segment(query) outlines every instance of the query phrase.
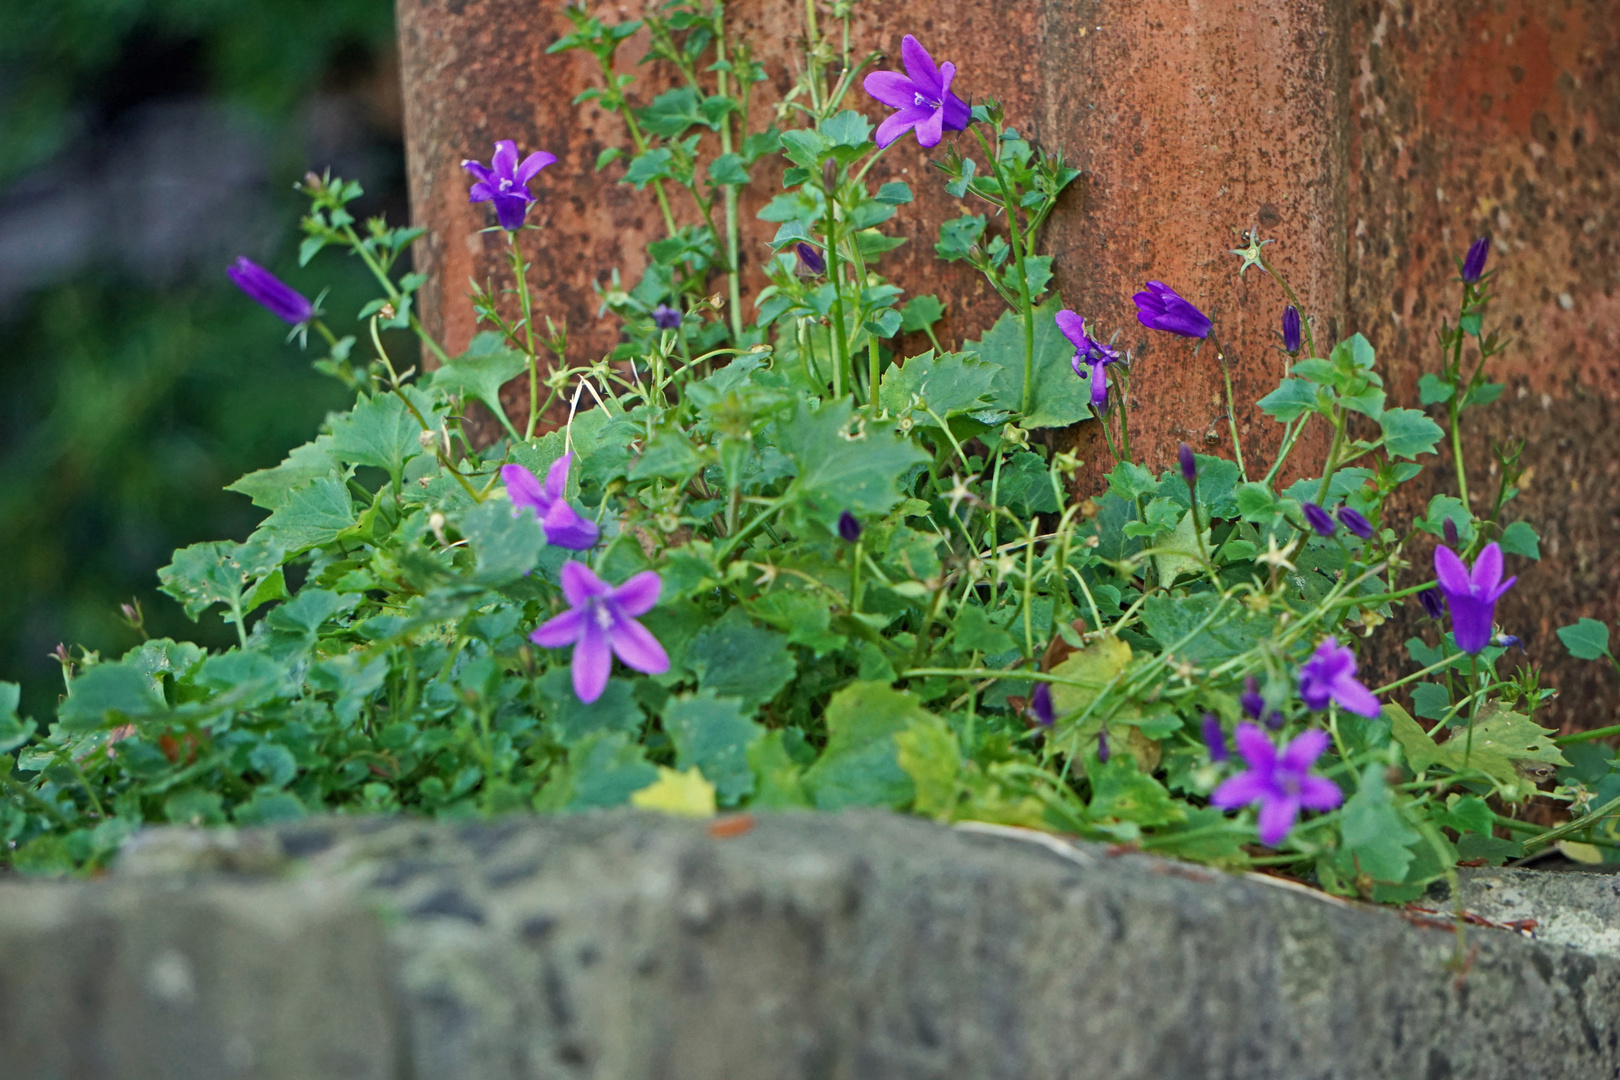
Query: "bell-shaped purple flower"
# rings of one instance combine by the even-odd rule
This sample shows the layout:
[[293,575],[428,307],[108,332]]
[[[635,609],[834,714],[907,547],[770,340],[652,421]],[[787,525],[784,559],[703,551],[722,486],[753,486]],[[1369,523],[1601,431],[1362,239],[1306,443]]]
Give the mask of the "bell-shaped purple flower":
[[1435,554],[1435,569],[1437,581],[1451,615],[1453,631],[1457,647],[1466,653],[1477,654],[1490,643],[1496,602],[1517,581],[1515,576],[1502,581],[1503,559],[1500,547],[1493,541],[1479,553],[1471,570],[1446,546],[1437,547]]
[[1097,738],[1097,754],[1099,762],[1106,764],[1110,757],[1110,748],[1106,732],[1106,730],[1099,730]]
[[1214,713],[1205,713],[1202,722],[1202,735],[1212,762],[1226,762],[1230,756],[1221,724],[1219,719]]
[[859,521],[851,511],[845,509],[840,515],[837,524],[837,531],[841,539],[849,543],[854,543],[860,539],[863,530]]
[[1184,480],[1190,488],[1196,484],[1197,476],[1197,466],[1195,454],[1190,446],[1183,441],[1178,447],[1178,464]]
[[810,243],[800,242],[795,245],[795,250],[800,262],[811,275],[818,276],[826,272],[825,257]]
[[251,298],[279,318],[295,326],[304,324],[314,319],[318,313],[312,302],[264,268],[245,257],[238,257],[226,271],[234,283]]
[[1462,273],[1462,280],[1468,284],[1476,283],[1483,275],[1485,266],[1489,255],[1490,241],[1489,237],[1480,237],[1471,246],[1464,259]]
[[1159,281],[1147,281],[1143,290],[1132,296],[1138,310],[1139,321],[1148,328],[1193,338],[1206,338],[1212,330],[1212,323],[1206,315],[1164,283]]
[[915,129],[918,143],[925,148],[935,147],[941,140],[944,130],[964,131],[971,119],[971,108],[949,89],[957,69],[950,61],[936,67],[929,54],[913,35],[903,37],[901,53],[906,75],[886,71],[869,73],[863,84],[868,94],[880,102],[897,110],[878,127],[875,138],[879,147],[886,147],[910,130]]
[[1051,727],[1055,721],[1055,708],[1052,700],[1050,683],[1040,682],[1032,690],[1027,710],[1028,714],[1042,727]]
[[682,315],[679,310],[661,302],[654,309],[651,316],[656,327],[661,330],[676,330],[682,325]]
[[1294,826],[1301,808],[1325,812],[1341,805],[1344,793],[1330,779],[1310,774],[1310,768],[1331,743],[1328,733],[1319,729],[1306,730],[1294,738],[1280,754],[1267,736],[1256,724],[1239,724],[1234,738],[1240,752],[1250,769],[1223,782],[1211,795],[1210,804],[1226,811],[1259,802],[1258,833],[1261,843],[1275,848]]
[[1265,709],[1265,700],[1259,691],[1258,683],[1255,677],[1251,675],[1245,677],[1245,689],[1239,700],[1243,712],[1252,719],[1259,720]]
[[1283,313],[1281,324],[1284,350],[1291,355],[1297,355],[1302,347],[1302,326],[1299,311],[1292,305],[1288,305]]
[[495,150],[490,167],[471,159],[463,161],[462,166],[476,178],[469,192],[469,202],[493,202],[501,229],[514,233],[522,227],[528,208],[535,200],[527,185],[542,169],[557,161],[556,156],[546,151],[536,151],[519,162],[515,141],[501,140],[495,143]]
[[563,565],[560,575],[562,591],[571,609],[550,619],[531,633],[530,640],[544,648],[574,647],[571,676],[576,694],[583,703],[592,703],[603,693],[611,671],[613,654],[629,667],[647,674],[661,674],[670,668],[665,648],[635,619],[654,608],[661,590],[661,579],[654,570],[636,574],[617,588],[603,581],[582,562],[570,561]]
[[1330,538],[1336,532],[1337,526],[1332,517],[1320,506],[1311,502],[1304,502],[1303,511],[1306,521],[1311,528],[1321,536]]
[[1308,708],[1317,711],[1326,709],[1331,701],[1347,711],[1368,718],[1378,717],[1381,707],[1376,697],[1355,678],[1357,664],[1352,649],[1340,646],[1334,636],[1324,640],[1300,669],[1300,696]]
[[1085,330],[1085,319],[1072,311],[1066,309],[1056,313],[1055,322],[1059,329],[1075,348],[1071,364],[1076,374],[1090,379],[1091,403],[1094,408],[1102,409],[1107,403],[1107,384],[1104,368],[1120,359],[1117,351],[1091,337]]
[[548,544],[573,550],[587,550],[597,542],[600,532],[594,523],[580,516],[564,497],[572,456],[569,452],[552,464],[543,485],[531,471],[522,465],[512,464],[501,467],[502,481],[516,511],[532,509],[541,523]]
[[1444,519],[1442,526],[1442,535],[1446,545],[1455,547],[1460,541],[1459,531],[1454,519],[1448,517]]
[[1417,593],[1416,596],[1422,608],[1428,617],[1438,621],[1444,614],[1444,602],[1438,589],[1434,587],[1429,587]]
[[1372,525],[1364,516],[1347,505],[1342,505],[1336,510],[1336,515],[1340,523],[1353,534],[1363,540],[1371,538],[1374,532]]

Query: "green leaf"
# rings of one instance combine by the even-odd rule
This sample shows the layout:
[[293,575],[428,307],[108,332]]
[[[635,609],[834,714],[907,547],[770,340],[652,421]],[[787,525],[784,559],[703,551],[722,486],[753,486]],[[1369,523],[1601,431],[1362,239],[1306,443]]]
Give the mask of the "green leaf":
[[1027,256],[1024,261],[1026,280],[1030,297],[1037,301],[1045,291],[1052,277],[1051,265],[1053,260],[1051,256]]
[[259,531],[270,541],[283,545],[290,554],[332,542],[359,522],[347,488],[342,481],[325,476],[297,490],[261,524]]
[[1435,720],[1443,719],[1450,710],[1451,696],[1445,686],[1433,683],[1423,683],[1413,688],[1411,695],[1415,712],[1420,717]]
[[1180,644],[1222,602],[1220,597],[1210,592],[1178,598],[1156,594],[1145,601],[1142,608],[1142,622],[1154,638],[1166,649],[1174,648],[1176,657],[1201,665],[1211,664],[1240,655],[1271,639],[1277,629],[1275,619],[1270,615],[1252,611],[1240,603],[1228,602],[1219,616],[1184,644]]
[[1257,404],[1260,409],[1280,422],[1290,422],[1307,412],[1320,410],[1317,387],[1311,383],[1300,379],[1286,378],[1280,383],[1277,389],[1259,400]]
[[1335,346],[1330,356],[1330,361],[1335,367],[1361,372],[1371,372],[1376,362],[1375,350],[1366,337],[1358,332]]
[[1432,454],[1444,433],[1437,424],[1421,411],[1411,409],[1398,408],[1387,410],[1380,421],[1383,430],[1384,446],[1391,458],[1403,457],[1411,459],[1421,454]]
[[761,809],[809,809],[813,804],[803,785],[802,769],[789,755],[785,746],[786,730],[778,729],[767,733],[763,739],[751,744],[748,749],[748,759],[755,776],[755,792],[749,806]]
[[1139,497],[1151,495],[1157,491],[1160,481],[1146,468],[1129,461],[1121,461],[1108,475],[1110,493],[1127,502],[1132,502]]
[[785,638],[776,633],[756,627],[740,607],[732,607],[723,618],[695,635],[686,648],[686,663],[697,676],[700,689],[718,697],[736,697],[752,708],[770,701],[794,676],[796,665]]
[[920,295],[911,299],[902,310],[901,330],[905,332],[917,332],[925,330],[944,317],[946,308],[934,295]]
[[747,717],[739,700],[718,697],[707,691],[697,695],[685,695],[668,703],[662,713],[664,727],[676,746],[676,768],[683,770],[696,766],[714,786],[721,806],[733,806],[754,792],[755,778],[749,763],[749,754],[753,746],[765,737],[765,729]]
[[903,182],[887,182],[881,186],[874,198],[877,202],[892,206],[904,205],[913,201],[913,194],[909,185]]
[[[1019,421],[1024,428],[1065,427],[1091,417],[1089,382],[1075,374],[1070,363],[1075,349],[1059,331],[1054,318],[1061,302],[1056,297],[1034,309],[1034,385],[1029,413]],[[965,342],[963,351],[976,351],[982,359],[1002,369],[995,385],[995,407],[1013,413],[1022,412],[1025,355],[1023,322],[1018,314],[1008,310],[979,342]]]
[[703,466],[703,459],[681,429],[674,425],[658,428],[647,443],[641,456],[630,470],[629,479],[636,480],[655,478],[681,480],[694,475]]
[[898,436],[891,422],[853,424],[853,405],[847,400],[829,403],[814,411],[802,399],[791,419],[779,423],[778,439],[780,449],[797,466],[797,475],[788,492],[805,511],[830,527],[846,509],[860,516],[882,516],[903,500],[898,481],[913,467],[927,462],[927,454]]
[[285,791],[267,791],[261,789],[248,801],[237,806],[233,813],[234,822],[246,826],[263,826],[283,822],[300,820],[308,815],[308,811],[295,794]]
[[744,186],[749,183],[750,178],[742,157],[735,153],[729,153],[716,158],[708,167],[708,177],[711,184]]
[[1426,405],[1443,403],[1451,399],[1455,393],[1455,388],[1453,384],[1444,380],[1432,373],[1425,373],[1419,380],[1419,392],[1421,404]]
[[1610,630],[1606,624],[1589,618],[1582,618],[1575,624],[1557,629],[1557,635],[1570,653],[1577,658],[1585,660],[1597,660],[1609,654]]
[[1471,512],[1457,497],[1446,495],[1437,495],[1430,499],[1424,516],[1413,523],[1420,528],[1436,536],[1444,536],[1444,524],[1448,519],[1456,527],[1461,545],[1465,547],[1471,543],[1476,533]]
[[884,308],[877,312],[863,323],[863,327],[869,333],[878,338],[883,339],[892,337],[899,332],[902,321],[901,313],[892,308]]
[[1539,538],[1533,526],[1523,520],[1509,524],[1505,529],[1499,541],[1500,548],[1505,552],[1539,561]]
[[297,776],[298,766],[293,754],[288,748],[277,743],[265,742],[254,747],[249,756],[249,765],[264,778],[264,782],[271,787],[284,788]]
[[1246,482],[1236,487],[1235,498],[1237,511],[1243,520],[1259,523],[1265,523],[1272,520],[1281,508],[1273,492],[1263,484]]
[[[647,761],[642,747],[634,743],[623,732],[592,734],[570,749],[566,774],[554,780],[542,791],[540,809],[567,807],[572,810],[626,805],[633,793],[658,782],[658,769]],[[560,788],[555,794],[550,790],[554,784]]]
[[673,156],[671,150],[660,147],[647,150],[633,158],[623,180],[634,185],[638,191],[642,190],[650,183],[656,180],[671,178],[670,164]]
[[819,128],[820,134],[836,146],[855,148],[862,147],[869,139],[873,127],[863,114],[853,110],[844,110],[821,122]]
[[313,441],[295,449],[277,466],[249,473],[224,489],[248,496],[253,504],[267,510],[275,510],[285,503],[295,489],[315,479],[334,476],[341,469],[332,452],[332,436],[323,434]]
[[1467,722],[1460,722],[1450,729],[1446,741],[1437,745],[1405,711],[1396,705],[1385,705],[1384,714],[1391,719],[1392,735],[1403,747],[1409,764],[1415,770],[1441,765],[1456,772],[1468,767],[1484,772],[1506,785],[1516,784],[1519,779],[1514,761],[1529,761],[1555,765],[1568,765],[1567,761],[1549,737],[1551,733],[1520,714],[1504,710],[1494,701],[1482,707],[1473,725],[1471,752]]
[[273,541],[251,540],[243,545],[224,540],[200,543],[175,551],[172,563],[158,571],[162,591],[181,602],[188,617],[194,620],[212,604],[243,605],[243,615],[253,608],[243,602],[249,592],[279,569],[284,556],[282,548]]
[[946,261],[957,261],[969,257],[985,228],[987,219],[982,215],[961,217],[943,222],[940,227],[936,253]]
[[[0,682],[0,754],[8,754],[27,743],[32,737],[36,729],[35,721],[19,719],[18,711],[20,696],[20,687],[17,683]],[[9,770],[9,766],[0,766],[0,769]]]
[[679,87],[658,95],[649,106],[637,111],[637,116],[646,130],[653,134],[667,138],[677,138],[692,126],[708,123],[701,110],[701,101],[697,93],[689,87]]
[[[909,417],[914,425],[938,427],[929,410],[943,419],[968,413],[981,412],[990,408],[994,383],[1000,370],[970,353],[947,353],[938,357],[931,350],[888,368],[881,377],[879,403],[895,417]],[[917,306],[919,300],[914,300],[907,311]]]
[[519,580],[534,569],[546,544],[544,533],[534,511],[530,508],[516,509],[508,498],[490,498],[466,512],[459,522],[460,530],[471,546],[477,560],[473,580],[478,584],[494,588]]
[[573,746],[592,736],[611,734],[635,736],[640,730],[645,719],[634,698],[633,684],[623,679],[611,678],[604,691],[595,701],[588,704],[580,701],[573,688],[571,669],[563,665],[548,671],[539,681],[540,694],[546,705],[544,715],[553,738],[566,746]]
[[333,423],[331,451],[334,457],[344,462],[381,468],[397,481],[401,477],[405,461],[424,452],[419,437],[423,429],[398,394],[378,393],[368,398],[362,398],[352,411]]
[[1047,464],[1039,455],[1028,451],[1019,451],[1006,460],[1003,465],[997,494],[1003,504],[1021,517],[1030,517],[1037,513],[1056,513],[1060,507]]
[[528,369],[528,359],[524,354],[506,346],[504,336],[495,331],[484,331],[476,335],[465,353],[449,361],[428,375],[424,381],[448,394],[474,398],[483,403],[498,417],[504,416],[504,409],[499,398],[499,389],[507,382],[521,375]]
[[1395,804],[1394,797],[1384,778],[1384,766],[1374,763],[1367,766],[1361,777],[1360,787],[1343,806],[1340,817],[1341,847],[1337,862],[1340,870],[1347,875],[1366,874],[1376,881],[1398,883],[1404,880],[1414,857],[1410,847],[1421,840],[1421,835],[1407,823]]
[[789,643],[807,646],[820,656],[843,647],[848,642],[845,636],[830,631],[831,613],[825,600],[820,595],[780,586],[746,603],[749,613],[770,625],[785,632]]
[[952,624],[955,649],[965,654],[977,651],[988,655],[995,656],[1014,651],[1017,647],[1011,636],[1004,630],[993,623],[983,608],[975,604],[963,604]]
[[857,682],[834,694],[826,709],[827,744],[821,756],[804,774],[804,784],[819,809],[829,810],[852,806],[885,806],[900,810],[915,799],[915,784],[899,763],[896,736],[917,721],[925,724],[934,719],[911,694],[874,682]]
[[1210,550],[1211,530],[1207,525],[1199,536],[1193,514],[1189,510],[1182,518],[1174,531],[1155,535],[1151,545],[1159,551],[1154,556],[1161,583],[1170,584],[1180,575],[1202,573],[1204,568],[1204,554]]
[[90,667],[73,680],[69,695],[58,709],[59,727],[70,734],[85,733],[143,718],[165,710],[166,704],[155,688],[151,677],[131,666],[121,663],[102,663]]
[[1090,770],[1093,792],[1087,815],[1094,820],[1130,822],[1142,827],[1158,826],[1185,820],[1186,809],[1153,777],[1142,772],[1133,756],[1127,753],[1114,753],[1106,764],[1094,765]]
[[792,129],[782,133],[780,139],[783,153],[795,164],[810,170],[818,170],[823,157],[831,147],[828,140],[818,133],[807,129]]
[[910,720],[907,727],[894,735],[897,751],[897,762],[913,783],[915,794],[912,809],[915,813],[938,817],[949,813],[954,804],[962,758],[957,738],[943,720],[931,715]]
[[1505,388],[1505,384],[1487,382],[1479,385],[1470,390],[1464,400],[1462,407],[1467,408],[1492,404],[1499,398]]

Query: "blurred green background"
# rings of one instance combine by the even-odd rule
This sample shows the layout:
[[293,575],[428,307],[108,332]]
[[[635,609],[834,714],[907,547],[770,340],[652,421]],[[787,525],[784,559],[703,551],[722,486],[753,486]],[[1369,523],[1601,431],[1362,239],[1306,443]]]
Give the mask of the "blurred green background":
[[196,626],[157,587],[156,571],[177,547],[207,539],[246,537],[262,513],[222,487],[246,471],[275,464],[348,397],[338,384],[310,371],[310,354],[284,342],[287,327],[237,293],[223,270],[236,253],[262,261],[310,296],[331,287],[326,307],[343,326],[372,292],[360,264],[329,252],[304,269],[296,267],[298,196],[291,186],[310,167],[360,179],[368,194],[360,209],[402,223],[406,212],[391,4],[383,0],[13,0],[0,4],[0,678],[23,683],[24,713],[47,719],[61,690],[60,668],[49,656],[59,642],[117,656],[140,639],[119,617],[119,604],[139,599],[150,634],[226,644],[228,631],[215,616]]

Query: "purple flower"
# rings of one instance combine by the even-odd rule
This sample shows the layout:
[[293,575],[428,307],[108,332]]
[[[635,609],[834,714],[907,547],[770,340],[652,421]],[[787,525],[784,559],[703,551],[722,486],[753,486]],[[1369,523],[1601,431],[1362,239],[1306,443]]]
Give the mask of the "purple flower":
[[1212,330],[1212,324],[1206,315],[1161,281],[1148,281],[1143,290],[1132,297],[1138,308],[1138,320],[1146,327],[1187,337],[1206,338]]
[[580,516],[564,498],[568,474],[573,454],[562,455],[550,468],[544,486],[527,467],[516,464],[502,466],[501,473],[503,482],[516,511],[532,508],[542,526],[548,544],[573,550],[587,550],[597,542],[600,532],[594,523]]
[[594,702],[604,690],[610,674],[613,653],[630,668],[649,674],[661,674],[669,669],[668,655],[658,641],[635,618],[654,608],[661,590],[661,579],[655,571],[640,572],[616,588],[601,580],[584,563],[570,560],[561,569],[561,589],[571,609],[547,621],[530,634],[530,640],[545,648],[573,647],[572,674],[575,693],[584,704]]
[[1330,537],[1334,535],[1337,527],[1332,517],[1320,506],[1311,502],[1304,502],[1303,507],[1304,516],[1309,526],[1322,537]]
[[1288,305],[1285,309],[1281,321],[1284,350],[1291,355],[1296,355],[1300,352],[1302,345],[1302,327],[1299,312],[1293,305]]
[[1452,518],[1448,517],[1443,521],[1442,531],[1443,539],[1447,545],[1454,546],[1459,543],[1459,533],[1458,528],[1455,522]]
[[1098,730],[1097,754],[1099,763],[1105,763],[1109,760],[1110,754],[1110,750],[1106,730]]
[[1319,711],[1327,708],[1331,700],[1347,711],[1368,718],[1379,716],[1381,707],[1375,696],[1355,678],[1357,665],[1352,649],[1339,646],[1335,636],[1324,639],[1310,658],[1302,665],[1300,673],[1300,696],[1308,708]]
[[1521,652],[1525,651],[1520,638],[1516,636],[1507,634],[1495,634],[1490,642],[1494,646],[1499,647],[1505,650],[1514,648],[1518,648]]
[[653,322],[659,330],[676,330],[682,325],[682,315],[679,310],[661,302],[654,309],[652,313]]
[[309,322],[318,314],[313,304],[305,297],[261,266],[244,257],[239,257],[226,271],[234,283],[251,298],[279,318],[295,326]]
[[1208,749],[1212,762],[1223,762],[1229,759],[1229,753],[1219,718],[1214,713],[1205,713],[1202,722],[1202,735]]
[[1494,541],[1480,552],[1471,571],[1448,547],[1437,547],[1435,554],[1435,570],[1438,583],[1451,615],[1453,631],[1458,648],[1469,654],[1477,654],[1490,643],[1495,603],[1516,582],[1516,576],[1502,582],[1503,560],[1501,549]]
[[1339,522],[1354,535],[1364,540],[1372,537],[1374,530],[1372,526],[1364,516],[1347,505],[1341,505],[1336,512]]
[[1265,720],[1266,726],[1273,731],[1281,730],[1285,723],[1285,718],[1281,711],[1274,709],[1267,716]]
[[841,539],[849,543],[854,543],[859,540],[863,530],[857,518],[848,510],[844,510],[839,517],[837,524],[837,531]]
[[535,200],[527,186],[528,182],[543,169],[556,161],[555,154],[537,150],[519,163],[516,145],[511,139],[496,142],[491,165],[487,167],[475,160],[464,160],[461,165],[477,179],[469,190],[469,203],[493,201],[501,229],[513,232],[521,228],[528,208]]
[[1194,452],[1188,444],[1181,442],[1178,449],[1178,463],[1184,480],[1190,488],[1196,484],[1197,474],[1197,466]]
[[1438,589],[1432,586],[1417,593],[1416,596],[1422,608],[1429,618],[1436,620],[1440,619],[1444,612],[1443,600]]
[[1245,677],[1245,689],[1240,698],[1240,704],[1244,713],[1251,718],[1257,720],[1261,718],[1265,708],[1265,698],[1260,694],[1257,681],[1253,675]]
[[1239,724],[1234,739],[1250,769],[1221,783],[1209,799],[1213,806],[1227,810],[1259,802],[1258,832],[1261,843],[1275,848],[1293,827],[1301,808],[1319,811],[1333,810],[1343,802],[1343,793],[1331,780],[1310,774],[1309,769],[1330,744],[1329,734],[1319,729],[1306,730],[1294,738],[1280,755],[1266,734],[1254,724]]
[[1490,241],[1489,237],[1480,237],[1471,246],[1463,262],[1462,277],[1463,281],[1471,284],[1477,282],[1483,275],[1485,265],[1489,255]]
[[[1107,365],[1115,362],[1120,358],[1117,351],[1089,336],[1085,329],[1084,319],[1071,310],[1062,310],[1056,314],[1055,321],[1059,329],[1076,348],[1071,363],[1076,375],[1089,376],[1091,384],[1091,404],[1098,409],[1104,408],[1107,400],[1107,384],[1104,370]],[[1090,366],[1089,373],[1081,369],[1086,365]]]
[[1055,720],[1055,711],[1051,695],[1050,683],[1041,682],[1036,684],[1030,696],[1027,712],[1040,726],[1051,727]]
[[913,35],[903,37],[901,53],[906,73],[874,72],[868,75],[863,84],[868,94],[882,103],[898,110],[880,125],[875,135],[878,147],[886,147],[909,130],[915,128],[918,144],[928,149],[940,143],[944,130],[965,131],[971,118],[970,107],[949,89],[957,69],[949,61],[937,68],[928,53]]
[[804,242],[798,242],[795,248],[798,257],[803,266],[813,275],[822,275],[826,269],[826,262],[821,253],[813,246]]

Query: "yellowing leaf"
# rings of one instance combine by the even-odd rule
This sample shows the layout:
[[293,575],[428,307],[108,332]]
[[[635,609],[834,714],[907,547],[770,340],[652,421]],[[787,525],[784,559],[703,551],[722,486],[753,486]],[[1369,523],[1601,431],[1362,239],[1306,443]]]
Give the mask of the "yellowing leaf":
[[1438,744],[1398,705],[1386,705],[1386,714],[1391,720],[1393,736],[1400,742],[1413,769],[1421,770],[1437,763],[1458,772],[1466,767],[1484,772],[1505,785],[1519,785],[1520,779],[1514,761],[1531,761],[1554,765],[1568,765],[1567,761],[1549,737],[1550,733],[1521,714],[1505,711],[1495,702],[1482,707],[1473,727],[1471,749],[1466,722],[1452,726],[1445,742]]
[[633,806],[677,816],[698,817],[713,817],[716,813],[716,794],[714,785],[705,780],[697,766],[681,772],[661,765],[658,769],[659,779],[652,784],[631,794],[630,801]]
[[907,729],[893,735],[898,748],[898,764],[911,778],[916,789],[913,809],[920,814],[937,816],[950,812],[956,791],[961,756],[956,737],[943,721],[930,715],[926,719],[918,717],[912,719]]
[[[1182,573],[1196,574],[1202,571],[1204,564],[1199,545],[1199,537],[1195,531],[1193,514],[1188,511],[1173,532],[1159,534],[1154,537],[1153,546],[1158,552],[1155,557],[1160,581],[1167,585]],[[1211,539],[1209,528],[1204,528],[1203,535],[1204,550],[1208,550]]]
[[1126,668],[1132,657],[1131,646],[1122,640],[1111,636],[1102,638],[1073,653],[1053,670],[1052,674],[1082,685],[1052,683],[1053,704],[1058,719],[1053,745],[1066,754],[1080,755],[1090,751],[1096,735],[1102,728],[1104,711],[1112,711],[1108,721],[1110,749],[1126,749],[1142,770],[1151,772],[1159,763],[1159,749],[1156,742],[1143,736],[1134,725],[1143,719],[1141,706],[1133,702],[1109,705],[1080,721],[1079,717],[1096,699],[1107,684]]
[[1557,842],[1557,849],[1570,860],[1585,864],[1594,865],[1602,864],[1605,860],[1602,850],[1593,845],[1566,840]]

